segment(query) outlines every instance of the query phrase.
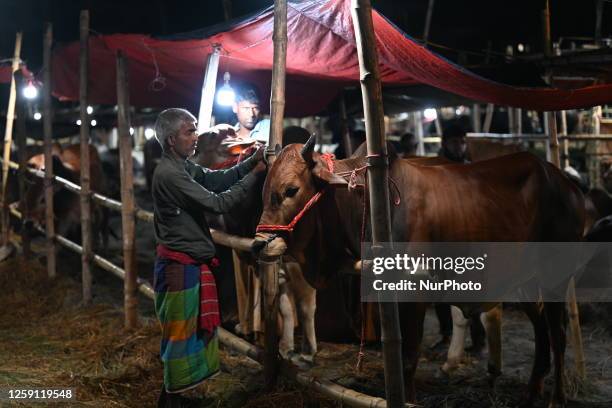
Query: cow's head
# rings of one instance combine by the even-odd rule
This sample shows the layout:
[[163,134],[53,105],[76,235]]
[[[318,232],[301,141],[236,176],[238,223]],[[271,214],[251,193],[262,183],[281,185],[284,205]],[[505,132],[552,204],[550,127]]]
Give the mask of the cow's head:
[[[289,225],[315,195],[329,186],[347,185],[346,180],[330,171],[326,163],[319,154],[314,152],[315,139],[312,135],[305,145],[293,144],[288,146],[282,150],[269,170],[263,189],[263,211],[260,221],[260,226],[267,225],[285,226]],[[305,245],[309,239],[308,234],[312,232],[312,220],[309,216],[315,208],[311,208],[295,226],[295,230],[291,233],[287,231],[261,231],[257,233],[253,247],[254,252],[259,252],[266,246],[265,254],[269,256],[277,256],[283,253],[287,245],[286,238],[291,237],[290,246],[294,255],[300,250],[300,245]],[[278,234],[278,239],[270,240],[272,233]]]

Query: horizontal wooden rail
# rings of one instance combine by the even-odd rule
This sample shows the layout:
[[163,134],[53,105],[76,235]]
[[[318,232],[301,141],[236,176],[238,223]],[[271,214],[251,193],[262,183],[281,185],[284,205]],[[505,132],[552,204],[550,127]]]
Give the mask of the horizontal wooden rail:
[[[125,279],[125,271],[121,268],[115,265],[110,261],[96,254],[93,254],[93,262],[101,268],[112,273],[121,279]],[[80,255],[84,252],[81,246],[60,235],[56,235],[55,239],[59,244],[72,251]],[[152,286],[144,279],[138,278],[137,282],[139,291],[148,297],[153,298],[154,290]],[[19,219],[22,219],[22,214],[15,208],[11,206],[10,211],[12,215]],[[45,232],[43,228],[39,226],[34,226],[38,231],[44,234]]]

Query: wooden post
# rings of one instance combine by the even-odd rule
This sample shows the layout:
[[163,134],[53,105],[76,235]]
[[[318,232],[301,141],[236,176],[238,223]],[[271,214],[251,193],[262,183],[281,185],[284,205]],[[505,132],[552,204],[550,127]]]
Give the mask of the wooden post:
[[54,193],[53,188],[52,131],[53,114],[51,100],[52,85],[51,64],[51,51],[53,39],[53,28],[51,23],[46,23],[43,44],[43,116],[44,147],[45,167],[44,189],[45,203],[45,221],[47,265],[48,276],[53,279],[56,275],[56,257],[54,216],[53,197]]
[[[27,187],[26,174],[27,170],[26,135],[26,126],[25,122],[26,110],[26,101],[22,92],[17,92],[16,107],[16,143],[18,151],[19,168],[18,175],[18,179],[20,200],[19,205],[22,215],[20,232],[24,257],[29,258],[31,254],[30,239],[28,231],[28,216],[29,212],[26,207],[26,191]],[[18,89],[22,89],[26,86],[26,82],[20,70],[14,72],[14,79]]]
[[543,45],[544,54],[547,58],[552,56],[551,27],[550,22],[550,0],[543,0],[542,19]]
[[344,147],[346,157],[348,157],[353,153],[353,149],[348,122],[348,117],[346,107],[345,95],[342,93],[339,103],[340,113],[342,140]]
[[431,21],[433,12],[434,4],[435,0],[429,0],[427,11],[424,28],[423,39],[424,44],[427,48],[429,35],[431,25]]
[[80,198],[81,224],[82,246],[83,250],[82,257],[82,280],[83,304],[90,304],[92,299],[91,287],[92,283],[91,268],[92,251],[91,218],[90,177],[89,130],[89,122],[87,110],[88,102],[89,43],[89,11],[82,10],[80,16],[80,116],[81,123],[80,132],[80,157],[81,161],[80,178],[81,189]]
[[507,107],[508,117],[508,129],[510,134],[517,134],[516,127],[515,115],[515,111],[513,107]]
[[[352,16],[360,67],[360,78],[366,126],[367,148],[369,169],[367,173],[369,186],[370,213],[373,245],[377,246],[385,242],[390,243],[392,239],[391,233],[388,176],[388,162],[384,131],[382,93],[372,15],[370,0],[352,0]],[[397,302],[379,302],[384,365],[386,399],[388,408],[404,407],[404,384],[402,364],[401,339]]]
[[226,21],[230,20],[232,17],[232,1],[230,0],[223,0],[223,2],[224,16]]
[[494,105],[490,103],[488,104],[487,104],[484,122],[483,127],[483,132],[485,133],[489,133],[490,131],[494,109]]
[[[574,349],[576,369],[578,376],[583,379],[586,375],[584,354],[579,315],[575,291],[575,281],[572,276],[569,283],[567,293],[567,302],[571,341]],[[550,135],[550,147],[551,161],[556,167],[560,168],[560,161],[559,146],[557,134],[556,116],[554,112],[546,112],[548,119],[548,127]]]
[[118,125],[120,164],[122,214],[122,236],[125,277],[124,282],[124,302],[125,324],[126,329],[134,329],[138,323],[138,304],[137,293],[138,289],[135,250],[135,211],[133,181],[132,138],[129,131],[130,127],[129,92],[128,72],[127,61],[120,50],[117,55],[116,65],[117,83]]
[[515,108],[515,113],[514,117],[515,121],[515,125],[516,133],[519,135],[523,134],[522,133],[522,109],[520,108]]
[[594,37],[595,44],[600,45],[601,47],[602,29],[602,20],[604,4],[604,0],[596,0],[596,17]]
[[[2,245],[8,244],[9,240],[10,228],[7,189],[10,156],[12,144],[12,131],[15,113],[16,95],[16,85],[14,77],[11,80],[8,109],[7,109],[4,142],[2,174],[2,188],[0,198],[2,225],[2,237],[1,241]],[[18,32],[16,35],[14,55],[12,63],[12,72],[16,72],[19,68],[22,38],[22,33]]]
[[[273,34],[274,54],[271,94],[271,123],[269,144],[266,150],[266,156],[270,166],[275,159],[276,146],[280,146],[282,142],[283,121],[285,104],[285,86],[287,42],[287,0],[275,0],[274,7],[274,30]],[[279,359],[277,330],[279,265],[276,261],[272,263],[260,263],[263,267],[263,275],[264,327],[265,334],[264,347],[264,372],[266,388],[270,389],[275,385],[279,370]]]
[[214,45],[212,52],[209,56],[207,62],[204,80],[202,87],[199,113],[198,116],[198,133],[200,134],[210,127],[215,94],[219,63],[220,47],[219,45]]
[[473,126],[472,127],[474,132],[476,133],[480,133],[481,131],[481,117],[480,104],[476,103],[474,105],[473,103],[472,116],[472,122]]
[[413,113],[414,129],[414,133],[416,137],[417,141],[417,156],[425,156],[424,140],[424,136],[422,120],[423,114],[420,110]]
[[[566,168],[570,166],[569,154],[569,142],[567,138],[566,137],[563,141],[564,161],[564,168]],[[561,133],[563,136],[567,136],[567,118],[566,111],[564,110],[562,111],[561,112]]]

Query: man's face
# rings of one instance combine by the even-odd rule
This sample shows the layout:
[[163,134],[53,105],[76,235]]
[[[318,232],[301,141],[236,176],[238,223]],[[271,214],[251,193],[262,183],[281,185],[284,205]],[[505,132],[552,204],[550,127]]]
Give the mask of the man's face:
[[184,159],[186,159],[194,155],[196,150],[198,141],[197,126],[197,121],[195,120],[183,122],[177,134],[169,137],[168,143],[177,155]]
[[456,136],[458,137],[450,137],[443,140],[442,145],[446,153],[447,158],[454,161],[462,161],[465,159],[467,146],[465,137]]
[[240,126],[249,130],[252,130],[260,119],[260,109],[259,104],[247,101],[241,101],[233,105],[233,110],[237,117]]

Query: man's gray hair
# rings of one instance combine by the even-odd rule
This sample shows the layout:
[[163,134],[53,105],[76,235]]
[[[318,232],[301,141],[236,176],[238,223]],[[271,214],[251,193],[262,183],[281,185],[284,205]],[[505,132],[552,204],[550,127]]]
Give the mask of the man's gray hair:
[[165,151],[168,137],[178,133],[183,123],[195,121],[196,119],[189,111],[179,108],[170,108],[161,112],[158,117],[155,124],[155,130],[156,138]]

